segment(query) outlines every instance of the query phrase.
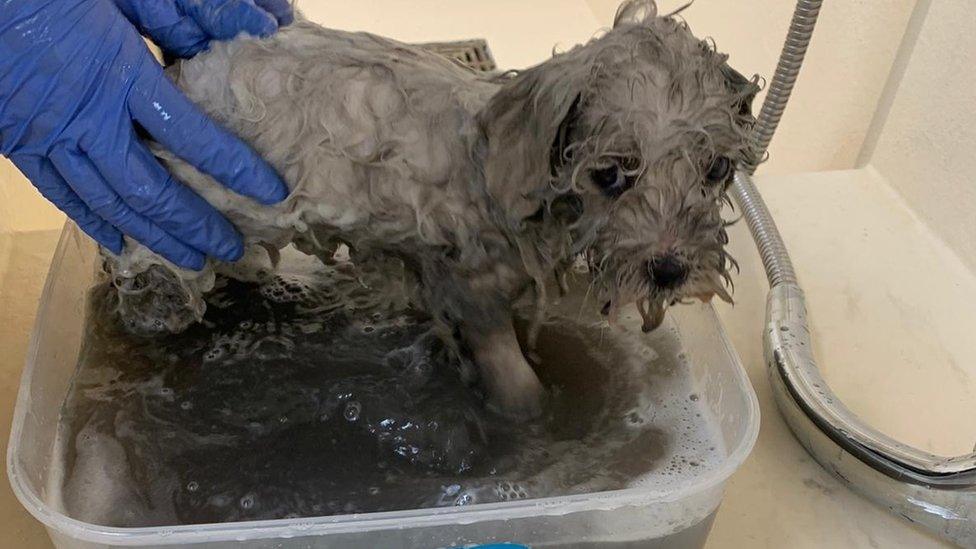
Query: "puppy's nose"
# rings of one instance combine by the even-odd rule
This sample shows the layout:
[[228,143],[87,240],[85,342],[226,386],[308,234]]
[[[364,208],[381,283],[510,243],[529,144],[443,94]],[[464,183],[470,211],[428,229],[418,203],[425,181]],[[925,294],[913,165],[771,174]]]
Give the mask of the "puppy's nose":
[[652,285],[660,289],[673,289],[679,286],[685,282],[688,276],[689,272],[688,266],[679,259],[672,255],[656,256],[647,262],[646,269]]

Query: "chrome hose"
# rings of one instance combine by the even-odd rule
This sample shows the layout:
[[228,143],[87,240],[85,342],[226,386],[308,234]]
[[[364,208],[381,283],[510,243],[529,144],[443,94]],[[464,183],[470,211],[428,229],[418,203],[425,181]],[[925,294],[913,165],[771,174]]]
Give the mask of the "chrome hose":
[[797,4],[784,45],[754,130],[753,159],[737,173],[732,192],[741,209],[756,243],[771,286],[783,284],[796,284],[796,275],[786,247],[767,207],[750,177],[764,157],[789,101],[801,68],[818,19],[822,0],[800,0]]
[[784,112],[801,67],[817,21],[822,0],[798,0],[788,35],[755,128],[753,161],[736,173],[731,193],[740,208],[759,251],[770,286],[767,298],[766,329],[764,333],[764,351],[770,381],[779,410],[798,440],[821,465],[850,487],[911,522],[920,524],[951,541],[965,547],[976,547],[976,453],[954,457],[937,456],[901,443],[872,428],[844,406],[822,377],[814,359],[805,301],[784,241],[751,176],[764,156]]
[[747,223],[759,251],[770,286],[774,287],[785,284],[796,285],[797,281],[793,265],[782,237],[768,209],[750,175],[740,170],[736,175],[731,191]]
[[789,30],[773,77],[761,110],[755,130],[755,140],[753,162],[745,169],[750,175],[754,173],[759,162],[763,159],[788,103],[801,68],[819,16],[822,0],[799,0],[795,9]]

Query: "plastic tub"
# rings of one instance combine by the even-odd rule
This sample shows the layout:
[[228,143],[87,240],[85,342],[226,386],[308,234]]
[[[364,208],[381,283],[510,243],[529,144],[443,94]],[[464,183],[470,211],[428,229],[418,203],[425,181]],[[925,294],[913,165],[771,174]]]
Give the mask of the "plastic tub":
[[667,322],[676,328],[683,345],[702,402],[715,419],[728,456],[723,461],[667,491],[639,487],[607,492],[469,506],[313,518],[148,528],[112,528],[82,522],[65,515],[58,502],[62,479],[53,459],[61,406],[72,379],[83,338],[86,293],[98,276],[98,262],[95,246],[70,223],[63,231],[44,290],[17,401],[7,459],[8,474],[14,491],[25,508],[44,524],[57,548],[146,547],[214,547],[281,548],[342,547],[383,548],[414,547],[428,549],[510,541],[537,547],[702,547],[729,477],[739,467],[753,447],[759,428],[758,404],[753,389],[711,306],[699,305],[672,308]]

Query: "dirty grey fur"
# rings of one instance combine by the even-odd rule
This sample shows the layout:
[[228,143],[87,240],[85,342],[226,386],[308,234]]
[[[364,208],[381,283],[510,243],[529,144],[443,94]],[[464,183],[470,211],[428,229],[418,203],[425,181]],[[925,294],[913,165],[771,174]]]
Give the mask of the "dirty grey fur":
[[[163,150],[156,152],[173,173],[228,216],[250,245],[245,260],[232,266],[210,262],[202,274],[181,271],[133,241],[121,256],[105,256],[119,288],[121,317],[133,327],[178,331],[203,316],[203,294],[213,286],[214,271],[257,281],[272,275],[278,249],[291,242],[328,262],[339,243],[349,245],[354,262],[399,261],[413,280],[414,298],[476,362],[493,405],[510,414],[537,414],[544,391],[521,352],[512,327],[512,302],[529,294],[541,316],[548,299],[548,285],[578,257],[586,258],[608,315],[636,301],[649,330],[658,326],[668,305],[687,298],[725,297],[731,259],[724,250],[727,238],[721,212],[731,172],[711,181],[706,175],[724,158],[734,165],[749,155],[750,102],[758,87],[732,70],[710,43],[696,39],[678,17],[658,15],[652,1],[634,0],[622,4],[611,31],[530,69],[501,76],[482,76],[419,48],[369,34],[331,30],[300,20],[267,40],[239,38],[172,67],[171,75],[192,100],[251,144],[283,175],[292,192],[283,204],[267,208],[231,192]],[[647,264],[661,253],[670,253],[691,267],[681,286],[659,289]]]

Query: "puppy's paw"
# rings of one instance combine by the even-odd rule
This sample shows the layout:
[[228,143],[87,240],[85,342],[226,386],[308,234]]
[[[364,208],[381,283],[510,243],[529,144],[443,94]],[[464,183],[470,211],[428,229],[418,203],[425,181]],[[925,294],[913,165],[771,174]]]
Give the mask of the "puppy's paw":
[[[206,307],[203,298],[203,292],[193,280],[187,281],[181,279],[170,271],[158,266],[153,266],[146,271],[131,277],[117,276],[113,279],[116,299],[110,301],[125,328],[132,333],[143,335],[155,335],[169,333],[179,333],[202,318]],[[205,287],[212,287],[212,282],[207,281]]]
[[487,336],[468,340],[474,342],[474,357],[479,369],[481,381],[488,394],[488,406],[492,411],[515,420],[526,420],[539,417],[542,413],[546,392],[534,371],[523,355],[513,328],[508,326]]
[[522,421],[534,419],[541,416],[547,395],[546,391],[526,362],[525,367],[511,368],[509,378],[497,380],[490,392],[488,406],[491,411],[515,421]]

